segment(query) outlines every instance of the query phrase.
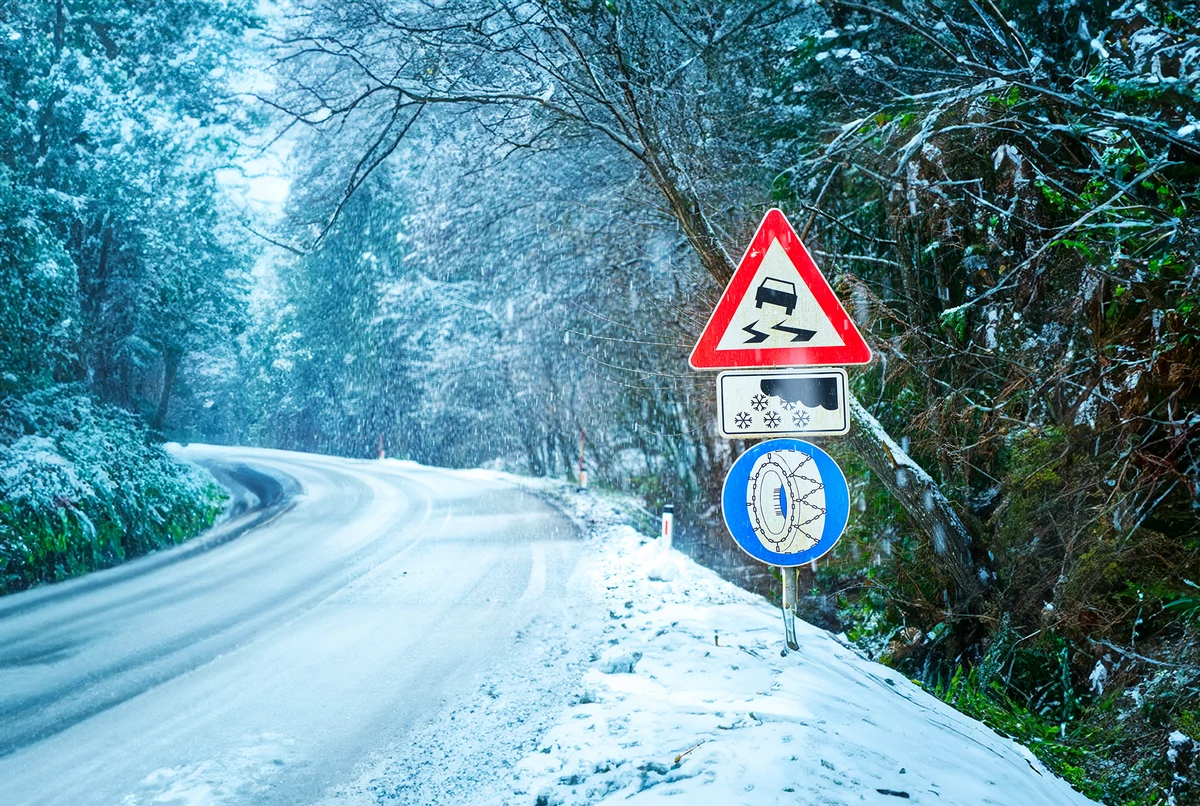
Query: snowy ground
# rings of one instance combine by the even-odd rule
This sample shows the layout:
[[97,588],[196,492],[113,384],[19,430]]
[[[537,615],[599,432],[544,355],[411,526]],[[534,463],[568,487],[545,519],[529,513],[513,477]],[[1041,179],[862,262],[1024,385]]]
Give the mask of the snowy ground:
[[490,791],[484,802],[544,806],[606,803],[751,804],[937,804],[1039,806],[1093,803],[1045,768],[1028,750],[940,702],[892,670],[869,661],[826,631],[798,622],[799,651],[784,655],[780,611],[673,551],[668,553],[630,527],[619,499],[521,479],[557,500],[589,532],[597,556],[583,572],[601,604],[600,642],[583,661],[577,694],[564,706],[548,702],[527,755],[516,762],[502,791]]

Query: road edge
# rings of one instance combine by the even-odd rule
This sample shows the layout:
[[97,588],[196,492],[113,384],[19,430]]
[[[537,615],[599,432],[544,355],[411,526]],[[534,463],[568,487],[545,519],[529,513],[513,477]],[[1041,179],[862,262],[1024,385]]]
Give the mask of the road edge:
[[[230,515],[229,509],[213,527],[180,544],[152,552],[111,567],[94,571],[82,576],[22,591],[0,598],[0,617],[15,615],[85,591],[101,589],[181,561],[216,548],[276,519],[294,506],[296,496],[304,492],[303,485],[296,478],[275,468],[264,466],[252,467],[245,462],[212,474],[231,494],[231,502],[247,502],[247,493],[256,500]],[[230,489],[227,480],[243,489]],[[209,461],[201,460],[195,463],[205,466]]]

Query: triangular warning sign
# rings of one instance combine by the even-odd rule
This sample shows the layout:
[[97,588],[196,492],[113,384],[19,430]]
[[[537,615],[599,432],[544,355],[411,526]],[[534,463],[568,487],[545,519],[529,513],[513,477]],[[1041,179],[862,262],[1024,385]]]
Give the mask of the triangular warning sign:
[[871,360],[871,350],[782,212],[776,208],[768,211],[718,303],[688,362],[694,369],[719,369],[756,367],[865,364]]

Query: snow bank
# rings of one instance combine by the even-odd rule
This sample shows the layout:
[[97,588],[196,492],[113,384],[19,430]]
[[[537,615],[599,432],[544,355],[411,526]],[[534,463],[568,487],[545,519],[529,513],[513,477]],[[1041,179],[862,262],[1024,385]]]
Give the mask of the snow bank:
[[947,706],[890,669],[869,661],[827,632],[798,621],[798,652],[784,653],[780,612],[676,552],[666,552],[628,526],[618,501],[544,482],[521,481],[558,500],[598,542],[597,596],[608,611],[603,644],[582,680],[582,689],[533,751],[518,763],[507,803],[546,806],[605,803],[754,804],[1006,804],[1060,806],[1092,803],[1046,769],[1028,750]]

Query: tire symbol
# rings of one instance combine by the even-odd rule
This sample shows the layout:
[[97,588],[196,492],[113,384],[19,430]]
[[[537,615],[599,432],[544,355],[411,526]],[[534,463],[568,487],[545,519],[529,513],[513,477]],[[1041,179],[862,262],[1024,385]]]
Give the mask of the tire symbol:
[[809,549],[819,541],[824,527],[825,508],[824,487],[812,458],[794,451],[769,452],[757,461],[749,476],[746,505],[754,533],[765,548],[778,553],[793,553]]

